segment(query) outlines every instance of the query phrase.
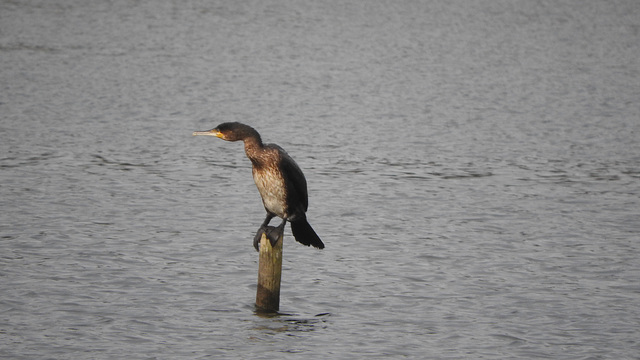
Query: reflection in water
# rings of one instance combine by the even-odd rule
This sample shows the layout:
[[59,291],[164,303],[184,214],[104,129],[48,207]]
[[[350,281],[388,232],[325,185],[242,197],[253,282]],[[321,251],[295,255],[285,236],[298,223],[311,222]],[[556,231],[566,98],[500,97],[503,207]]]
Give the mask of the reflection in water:
[[[270,342],[276,340],[282,335],[293,338],[300,337],[306,337],[310,333],[315,331],[326,330],[329,326],[330,314],[325,313],[316,315],[312,318],[300,318],[294,315],[279,314],[268,317],[269,316],[255,314],[261,317],[268,320],[268,323],[262,323],[258,324],[252,329],[254,334],[248,337],[251,340]],[[306,352],[299,347],[292,344],[293,349],[281,349],[282,352]]]

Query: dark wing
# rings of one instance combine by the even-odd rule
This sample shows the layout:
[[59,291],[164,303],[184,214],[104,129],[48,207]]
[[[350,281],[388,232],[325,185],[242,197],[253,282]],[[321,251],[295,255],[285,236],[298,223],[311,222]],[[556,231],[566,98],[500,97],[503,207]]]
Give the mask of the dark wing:
[[[287,202],[290,209],[306,212],[308,207],[308,200],[307,185],[305,177],[298,165],[296,163],[283,149],[276,145],[274,145],[279,151],[281,159],[280,164],[280,169],[287,188],[293,190],[287,192]],[[295,215],[295,212],[291,211],[291,215]]]

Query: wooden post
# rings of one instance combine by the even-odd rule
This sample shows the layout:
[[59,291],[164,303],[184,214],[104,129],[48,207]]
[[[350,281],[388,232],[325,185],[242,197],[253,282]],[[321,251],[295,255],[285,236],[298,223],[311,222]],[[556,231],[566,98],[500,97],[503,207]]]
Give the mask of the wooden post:
[[281,232],[274,247],[263,232],[260,242],[259,259],[259,269],[256,302],[257,311],[268,312],[277,312],[279,309],[280,285],[281,281],[282,263],[283,237],[283,232]]

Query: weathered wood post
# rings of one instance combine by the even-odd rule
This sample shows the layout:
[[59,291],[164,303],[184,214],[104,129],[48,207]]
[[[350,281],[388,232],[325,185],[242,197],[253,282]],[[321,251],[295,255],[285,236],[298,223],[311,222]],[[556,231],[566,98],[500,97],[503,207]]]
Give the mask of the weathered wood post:
[[277,312],[279,308],[280,289],[282,266],[283,236],[283,232],[281,232],[275,245],[272,246],[271,242],[263,232],[260,242],[259,259],[259,266],[258,281],[256,299],[256,306],[258,311],[269,312]]

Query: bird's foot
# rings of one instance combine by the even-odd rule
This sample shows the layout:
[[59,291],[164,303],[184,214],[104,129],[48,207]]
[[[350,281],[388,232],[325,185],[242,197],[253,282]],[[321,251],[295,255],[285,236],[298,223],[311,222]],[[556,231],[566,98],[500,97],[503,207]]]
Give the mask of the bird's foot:
[[257,232],[254,238],[253,242],[254,248],[257,250],[255,251],[259,251],[261,238],[263,233],[265,233],[265,226],[261,226]]
[[280,227],[266,226],[261,226],[257,232],[254,238],[254,248],[259,252],[261,238],[264,233],[271,243],[272,247],[276,245],[277,242],[281,236],[284,229]]
[[267,238],[270,240],[272,247],[275,246],[278,241],[282,236],[283,232],[283,229],[279,227],[268,226],[266,232]]

